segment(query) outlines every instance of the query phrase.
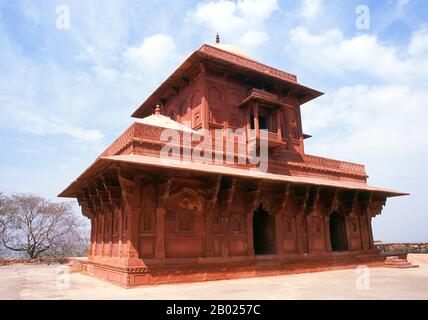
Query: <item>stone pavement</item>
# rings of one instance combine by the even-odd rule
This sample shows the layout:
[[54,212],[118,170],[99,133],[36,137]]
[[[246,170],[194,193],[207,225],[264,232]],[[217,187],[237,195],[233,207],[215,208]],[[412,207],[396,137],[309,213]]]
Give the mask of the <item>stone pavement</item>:
[[408,269],[370,268],[367,277],[366,271],[353,269],[291,275],[193,283],[164,285],[126,289],[108,283],[79,273],[69,273],[69,288],[63,274],[64,266],[54,265],[13,265],[0,267],[0,299],[421,299],[428,300],[428,255],[409,256],[409,260],[420,264],[420,268]]

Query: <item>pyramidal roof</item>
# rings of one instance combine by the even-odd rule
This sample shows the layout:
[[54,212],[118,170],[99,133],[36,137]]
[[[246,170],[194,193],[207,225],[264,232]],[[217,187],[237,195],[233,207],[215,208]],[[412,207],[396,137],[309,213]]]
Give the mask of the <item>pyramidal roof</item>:
[[224,51],[226,51],[236,55],[241,56],[248,59],[255,60],[245,52],[245,50],[233,45],[221,43],[215,43],[213,46]]
[[141,119],[137,119],[133,122],[138,123],[151,126],[159,127],[167,129],[171,129],[179,131],[186,132],[194,134],[199,134],[198,132],[192,129],[191,128],[180,123],[175,121],[168,117],[160,114],[153,114],[151,115]]

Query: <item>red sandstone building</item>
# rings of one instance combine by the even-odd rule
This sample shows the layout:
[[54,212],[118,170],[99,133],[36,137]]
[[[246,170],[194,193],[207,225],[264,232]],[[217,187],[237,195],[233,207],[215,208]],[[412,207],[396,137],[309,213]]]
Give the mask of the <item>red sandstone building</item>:
[[[323,94],[298,83],[296,76],[255,61],[236,48],[218,43],[214,45],[204,45],[189,56],[133,114],[135,122],[85,170],[60,196],[77,198],[84,215],[91,220],[92,230],[88,261],[83,266],[84,272],[126,287],[160,283],[209,280],[279,274],[359,264],[375,264],[383,261],[373,242],[371,220],[381,212],[387,198],[405,194],[366,185],[367,176],[363,165],[318,157],[304,153],[304,140],[310,137],[302,132],[300,106]],[[201,129],[255,129],[258,144],[264,139],[268,146],[268,173],[260,175],[250,170],[251,165],[233,164],[168,163],[160,161],[159,154],[164,144],[159,137],[164,128],[177,129],[181,135]],[[263,129],[269,131],[266,138],[257,133]]]

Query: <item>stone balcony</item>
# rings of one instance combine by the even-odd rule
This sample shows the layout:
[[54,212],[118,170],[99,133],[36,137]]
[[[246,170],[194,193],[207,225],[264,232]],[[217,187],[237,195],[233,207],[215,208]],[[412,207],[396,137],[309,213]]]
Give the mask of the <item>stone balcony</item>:
[[261,129],[259,132],[255,131],[249,131],[248,135],[248,139],[250,143],[253,139],[257,139],[257,143],[259,146],[259,144],[262,140],[266,140],[268,145],[268,148],[275,148],[285,144],[285,143],[282,139],[282,138],[278,133],[265,131],[264,135],[263,133],[262,135]]

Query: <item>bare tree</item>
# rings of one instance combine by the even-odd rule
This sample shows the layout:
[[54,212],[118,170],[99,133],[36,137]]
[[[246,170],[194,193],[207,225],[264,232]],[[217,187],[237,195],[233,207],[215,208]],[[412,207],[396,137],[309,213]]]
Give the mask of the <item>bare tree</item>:
[[0,241],[4,248],[15,252],[27,254],[30,259],[39,258],[43,256],[64,256],[70,254],[77,239],[80,241],[84,238],[84,231],[82,232],[84,225],[83,221],[74,215],[72,208],[72,204],[68,202],[55,203],[37,196],[29,194],[14,194],[8,197],[4,196],[0,193]]

